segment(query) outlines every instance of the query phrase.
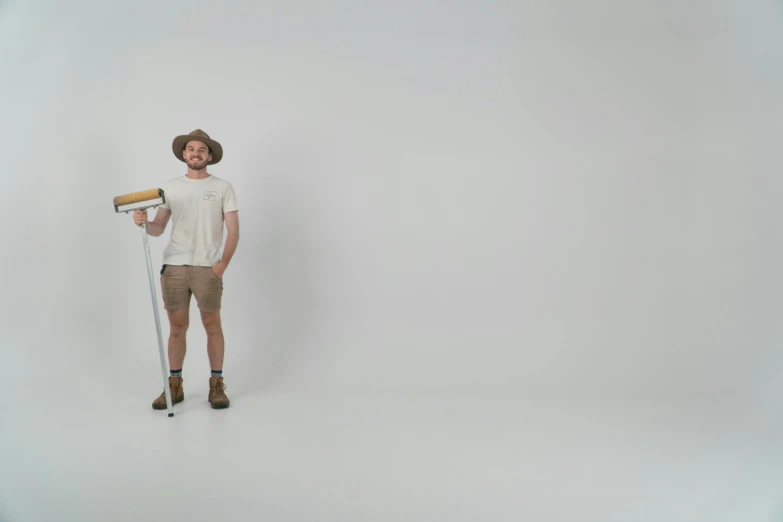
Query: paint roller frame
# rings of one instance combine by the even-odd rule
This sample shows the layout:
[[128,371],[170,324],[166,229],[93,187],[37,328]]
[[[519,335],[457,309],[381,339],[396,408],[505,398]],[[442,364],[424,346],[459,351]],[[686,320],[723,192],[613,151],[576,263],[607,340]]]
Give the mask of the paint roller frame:
[[[174,416],[171,392],[169,384],[167,362],[164,346],[153,271],[148,239],[148,225],[145,223],[140,226],[143,240],[153,311],[157,333],[161,370],[168,414],[168,418]],[[129,213],[133,211],[156,207],[166,202],[165,191],[158,188],[125,194],[113,198],[115,213]],[[153,200],[162,200],[128,209],[119,210],[121,206],[132,205],[138,203],[145,203]]]
[[[127,213],[137,210],[141,210],[158,206],[166,202],[166,199],[164,190],[160,188],[155,188],[142,191],[130,193],[118,196],[113,199],[114,208],[116,213],[122,212]],[[154,200],[161,199],[161,203],[154,203],[146,206],[136,207],[132,209],[128,209],[120,210],[119,207]]]

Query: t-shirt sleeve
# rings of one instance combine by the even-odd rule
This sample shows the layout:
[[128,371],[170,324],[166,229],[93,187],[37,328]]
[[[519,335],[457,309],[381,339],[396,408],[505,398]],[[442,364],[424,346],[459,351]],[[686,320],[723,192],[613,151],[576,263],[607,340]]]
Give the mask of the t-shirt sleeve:
[[238,208],[235,191],[232,184],[230,182],[226,182],[226,185],[223,191],[223,213],[234,211],[238,210]]

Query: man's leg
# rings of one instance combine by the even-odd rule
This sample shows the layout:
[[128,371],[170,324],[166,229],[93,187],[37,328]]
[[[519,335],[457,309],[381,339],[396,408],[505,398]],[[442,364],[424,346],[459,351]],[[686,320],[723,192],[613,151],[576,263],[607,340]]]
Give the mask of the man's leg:
[[193,268],[192,287],[193,293],[197,301],[201,314],[202,323],[207,333],[207,351],[212,372],[209,381],[209,402],[213,408],[225,408],[229,406],[229,400],[225,394],[225,388],[222,374],[224,354],[224,338],[220,313],[222,300],[223,284],[222,279],[215,274],[210,266]]
[[171,371],[181,371],[186,353],[186,336],[189,325],[189,308],[182,308],[175,310],[167,310],[170,326],[170,331],[168,343],[168,358]]
[[221,321],[220,310],[210,312],[201,311],[202,322],[205,328],[207,335],[207,349],[211,370],[211,374],[209,382],[209,391],[208,400],[213,408],[225,408],[229,406],[230,402],[225,393],[225,387],[222,373],[224,353],[224,339]]
[[221,321],[220,310],[212,312],[201,312],[202,323],[206,331],[207,337],[207,352],[212,372],[222,372],[224,353],[224,338]]
[[[162,296],[169,320],[170,330],[168,346],[168,357],[170,369],[169,385],[173,404],[181,402],[184,398],[182,371],[186,350],[186,335],[189,323],[189,310],[191,294],[187,279],[186,267],[180,266],[165,266],[161,273],[161,280]],[[165,391],[153,401],[153,409],[166,409]]]

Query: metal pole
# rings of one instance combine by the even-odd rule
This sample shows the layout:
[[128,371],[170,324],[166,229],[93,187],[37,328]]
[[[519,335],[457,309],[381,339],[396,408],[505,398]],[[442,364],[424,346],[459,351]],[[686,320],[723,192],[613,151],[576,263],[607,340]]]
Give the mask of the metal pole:
[[146,259],[154,316],[156,325],[159,348],[161,369],[169,418],[174,416],[173,411],[171,393],[169,384],[168,373],[159,313],[155,286],[153,266],[152,264],[147,234],[148,224],[143,224],[141,228]]

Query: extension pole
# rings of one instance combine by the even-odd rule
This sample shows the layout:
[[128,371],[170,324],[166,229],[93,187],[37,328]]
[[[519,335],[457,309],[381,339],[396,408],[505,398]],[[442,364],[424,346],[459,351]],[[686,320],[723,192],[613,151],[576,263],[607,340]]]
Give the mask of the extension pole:
[[168,376],[161,325],[154,279],[154,273],[151,258],[148,239],[148,226],[145,222],[141,227],[144,247],[146,258],[150,290],[157,333],[161,368],[168,413],[169,418],[174,416],[172,404],[171,392],[167,376]]
[[[140,228],[142,235],[143,244],[146,261],[150,292],[157,333],[162,377],[169,418],[174,416],[171,393],[169,384],[167,363],[165,354],[161,324],[156,293],[153,267],[150,253],[148,237],[148,226],[145,222]],[[133,211],[156,207],[165,202],[165,195],[163,189],[152,189],[114,197],[114,203],[115,213],[123,212],[127,214]],[[120,206],[144,202],[141,206],[131,209],[119,210]],[[158,199],[162,200],[160,202],[146,203]]]

